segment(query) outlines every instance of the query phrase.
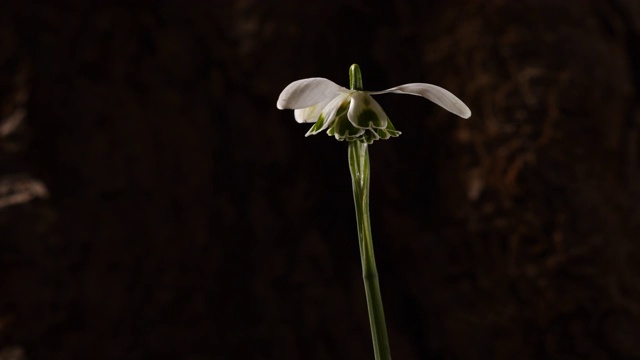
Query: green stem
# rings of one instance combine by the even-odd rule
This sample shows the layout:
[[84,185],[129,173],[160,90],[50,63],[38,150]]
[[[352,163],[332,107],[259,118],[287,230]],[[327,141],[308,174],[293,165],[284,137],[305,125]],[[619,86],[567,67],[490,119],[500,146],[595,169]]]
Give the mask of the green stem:
[[369,210],[369,183],[370,173],[368,147],[367,142],[351,141],[349,145],[349,163],[352,179],[356,215],[364,282],[375,356],[375,360],[390,360],[391,358],[381,295],[376,266],[372,240]]

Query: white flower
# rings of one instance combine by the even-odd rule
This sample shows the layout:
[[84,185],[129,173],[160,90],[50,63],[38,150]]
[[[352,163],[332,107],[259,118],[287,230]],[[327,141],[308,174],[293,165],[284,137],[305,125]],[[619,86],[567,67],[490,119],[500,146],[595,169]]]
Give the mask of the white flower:
[[381,138],[386,139],[397,136],[401,133],[396,130],[380,105],[370,96],[379,94],[392,93],[417,95],[428,99],[447,110],[465,119],[471,117],[471,111],[465,104],[449,91],[434,85],[422,83],[411,83],[376,92],[350,90],[340,86],[327,79],[321,78],[309,78],[296,81],[290,84],[282,91],[277,102],[277,109],[295,109],[294,115],[297,122],[302,123],[316,123],[305,136],[313,135],[325,130],[329,135],[333,135],[339,140],[352,140],[361,139],[369,143]]

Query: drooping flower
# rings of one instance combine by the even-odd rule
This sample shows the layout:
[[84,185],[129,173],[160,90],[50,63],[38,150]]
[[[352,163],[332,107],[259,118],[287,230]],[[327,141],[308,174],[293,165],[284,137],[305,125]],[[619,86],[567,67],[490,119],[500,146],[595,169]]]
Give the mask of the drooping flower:
[[[449,91],[434,85],[422,83],[411,83],[376,92],[361,91],[361,77],[359,86],[352,86],[352,91],[340,86],[325,78],[308,78],[293,82],[282,91],[277,102],[277,109],[293,109],[295,120],[300,123],[315,123],[305,136],[314,135],[325,130],[339,140],[363,140],[370,144],[377,139],[386,139],[400,135],[380,105],[375,101],[371,95],[390,93],[407,94],[421,96],[433,102],[447,110],[465,119],[471,117],[471,111],[465,104]],[[351,71],[357,72],[359,78],[359,68],[353,64]]]

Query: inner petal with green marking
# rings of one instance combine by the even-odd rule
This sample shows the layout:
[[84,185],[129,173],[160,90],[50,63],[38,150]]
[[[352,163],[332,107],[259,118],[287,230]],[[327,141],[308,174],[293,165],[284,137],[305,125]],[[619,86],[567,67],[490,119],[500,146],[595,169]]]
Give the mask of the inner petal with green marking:
[[387,124],[387,115],[379,104],[368,94],[364,92],[355,92],[351,97],[351,102],[349,107],[348,116],[349,119],[354,126],[362,128],[385,128]]

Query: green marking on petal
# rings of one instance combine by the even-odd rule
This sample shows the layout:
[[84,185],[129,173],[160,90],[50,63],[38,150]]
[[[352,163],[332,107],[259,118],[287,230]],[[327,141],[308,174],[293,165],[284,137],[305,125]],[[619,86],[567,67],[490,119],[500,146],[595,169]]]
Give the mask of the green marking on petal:
[[333,130],[331,135],[335,135],[336,139],[345,139],[349,140],[349,137],[357,137],[363,134],[365,130],[360,128],[354,127],[348,119],[345,113],[339,118],[337,118],[334,124],[336,124],[330,128]]
[[362,128],[380,128],[384,127],[384,123],[382,119],[379,118],[378,114],[374,111],[370,109],[366,109],[359,114],[358,115],[355,125]]
[[[341,111],[341,116],[335,118],[335,121],[330,126],[326,133],[330,136],[334,136],[337,140],[344,141],[361,141],[370,144],[377,140],[400,136],[401,133],[395,129],[392,123],[388,120],[385,122],[386,128],[382,127],[382,128],[369,127],[365,128],[353,125],[345,112]],[[373,122],[369,119],[368,125]],[[365,117],[373,115],[365,115],[364,119],[368,119]]]
[[314,135],[321,131],[325,121],[324,115],[320,114],[317,121],[310,129],[305,135],[306,136]]

